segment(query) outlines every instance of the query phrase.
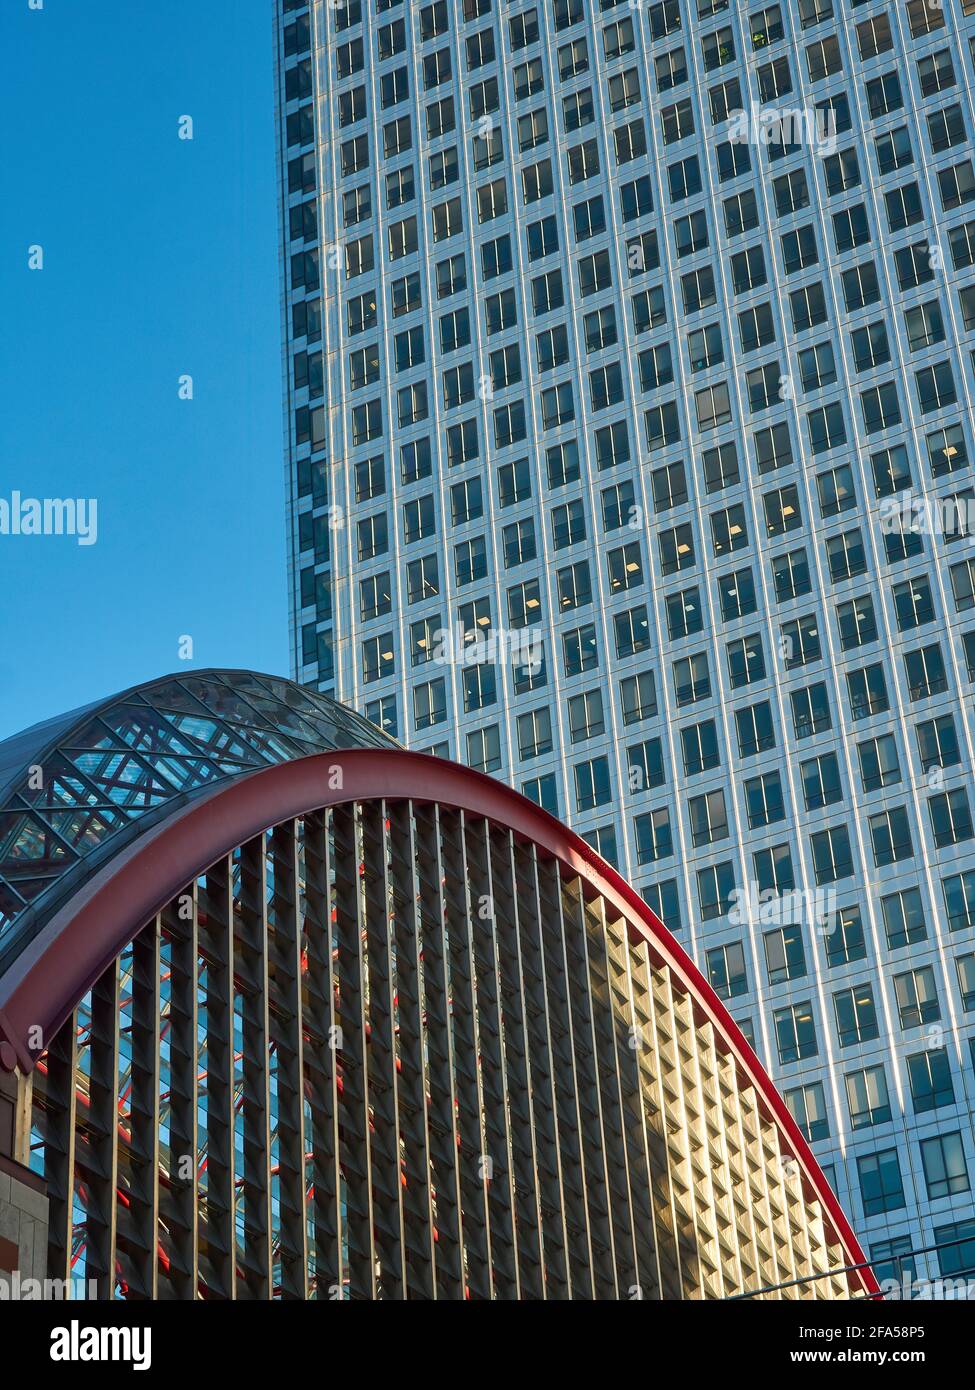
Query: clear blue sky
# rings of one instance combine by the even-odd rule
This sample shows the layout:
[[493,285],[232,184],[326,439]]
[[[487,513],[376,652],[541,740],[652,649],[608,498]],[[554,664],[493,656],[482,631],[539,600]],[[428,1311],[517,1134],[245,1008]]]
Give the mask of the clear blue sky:
[[[4,173],[0,207],[0,496],[98,498],[98,543],[86,547],[67,537],[0,536],[0,736],[153,675],[179,668],[178,638],[192,635],[195,667],[226,664],[288,673],[280,333],[272,57],[271,0],[49,0],[36,12],[22,0],[0,3],[0,110],[3,114]],[[28,247],[43,246],[44,270],[28,270]],[[178,399],[180,375],[193,375],[194,400]],[[193,142],[177,138],[182,115],[194,118]]]

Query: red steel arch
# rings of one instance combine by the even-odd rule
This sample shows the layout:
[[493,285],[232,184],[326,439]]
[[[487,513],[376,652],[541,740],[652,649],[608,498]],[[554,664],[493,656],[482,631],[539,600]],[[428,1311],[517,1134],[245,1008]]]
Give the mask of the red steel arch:
[[223,855],[280,822],[344,803],[395,800],[435,803],[484,818],[510,830],[587,881],[620,912],[634,941],[644,939],[713,1025],[721,1046],[733,1057],[778,1128],[784,1144],[828,1214],[850,1265],[865,1265],[860,1274],[868,1295],[880,1296],[879,1287],[845,1215],[786,1105],[727,1009],[678,942],[632,887],[580,837],[517,791],[485,775],[438,758],[397,749],[359,748],[326,752],[265,768],[220,784],[148,830],[100,870],[48,921],[0,979],[0,1065],[30,1071],[45,1048],[31,1049],[31,1038],[51,1039],[100,976],[141,930],[176,894]]

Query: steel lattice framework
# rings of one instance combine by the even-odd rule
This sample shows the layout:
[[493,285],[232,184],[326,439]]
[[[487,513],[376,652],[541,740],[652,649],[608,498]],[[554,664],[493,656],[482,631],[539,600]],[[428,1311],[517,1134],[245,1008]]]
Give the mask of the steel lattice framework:
[[[375,735],[368,746],[305,754],[220,780],[178,800],[52,906],[0,978],[0,1057],[33,1080],[33,1162],[49,1184],[51,1277],[85,1274],[104,1298],[718,1298],[863,1261],[861,1251],[799,1131],[720,1001],[649,909],[585,843],[515,792],[467,769],[402,751]],[[844,1298],[877,1292],[870,1270],[787,1289],[786,1296]]]

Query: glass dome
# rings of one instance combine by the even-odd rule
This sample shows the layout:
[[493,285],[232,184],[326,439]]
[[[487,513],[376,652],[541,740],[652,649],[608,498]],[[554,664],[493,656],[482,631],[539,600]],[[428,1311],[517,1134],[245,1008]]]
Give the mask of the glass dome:
[[237,670],[202,670],[163,677],[37,725],[0,743],[0,973],[71,890],[101,864],[175,807],[209,790],[216,783],[322,751],[359,747],[397,747],[396,742],[358,715],[323,695],[279,677]]

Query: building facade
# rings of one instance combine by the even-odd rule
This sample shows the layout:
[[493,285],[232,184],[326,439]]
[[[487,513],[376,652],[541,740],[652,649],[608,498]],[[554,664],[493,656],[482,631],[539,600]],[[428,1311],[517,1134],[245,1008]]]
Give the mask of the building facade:
[[460,765],[408,752],[332,700],[277,678],[241,671],[200,671],[153,680],[0,744],[0,1298],[43,1278],[98,1299],[720,1299],[742,1294],[818,1300],[872,1297],[879,1290],[862,1251],[797,1125],[722,1003],[641,897],[577,835],[504,784]]
[[933,1276],[974,1266],[975,858],[972,794],[975,563],[970,559],[975,230],[973,0],[786,0],[769,5],[690,0],[638,5],[595,0],[279,3],[275,21],[280,126],[294,671],[407,743],[493,773],[566,820],[626,875],[679,938],[755,1044],[878,1261],[933,1244],[944,1248],[884,1269]]

